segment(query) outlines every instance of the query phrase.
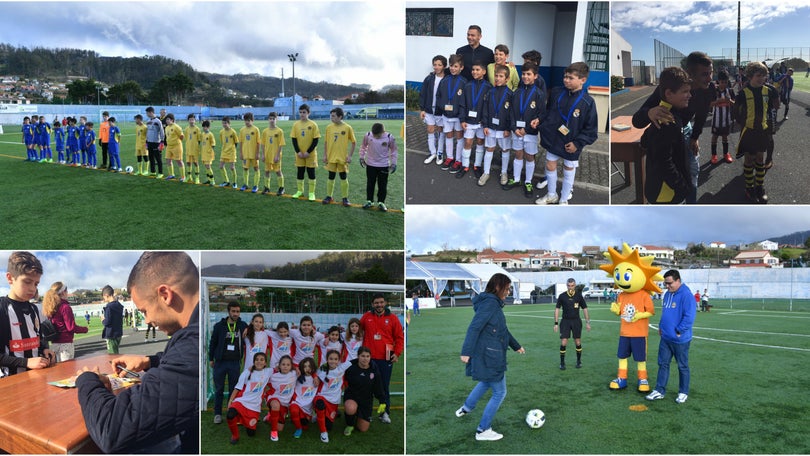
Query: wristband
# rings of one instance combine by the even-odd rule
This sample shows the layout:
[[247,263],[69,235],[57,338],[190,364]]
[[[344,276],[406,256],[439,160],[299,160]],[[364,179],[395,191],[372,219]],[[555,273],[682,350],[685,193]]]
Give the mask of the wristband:
[[558,322],[556,321],[555,320],[554,325],[558,325]]

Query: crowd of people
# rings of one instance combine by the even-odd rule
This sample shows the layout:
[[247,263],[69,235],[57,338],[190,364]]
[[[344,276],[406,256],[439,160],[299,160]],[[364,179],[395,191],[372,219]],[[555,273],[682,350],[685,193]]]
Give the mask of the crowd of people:
[[[286,134],[277,125],[278,115],[274,111],[268,115],[266,128],[260,131],[251,112],[243,114],[244,126],[238,131],[231,127],[231,118],[225,115],[217,138],[212,131],[211,121],[204,119],[199,127],[194,113],[187,116],[188,127],[182,128],[173,115],[162,108],[158,118],[153,107],[147,107],[145,120],[141,113],[135,116],[135,167],[128,171],[135,175],[150,176],[154,178],[237,189],[257,193],[262,185],[261,194],[285,195],[285,178],[282,171],[282,160]],[[28,161],[53,164],[52,141],[55,146],[59,164],[121,173],[125,171],[121,164],[122,135],[116,118],[104,111],[96,135],[95,124],[84,116],[64,118],[62,122],[47,123],[43,115],[23,118],[22,134]],[[291,196],[315,201],[317,188],[316,170],[321,164],[328,171],[324,205],[335,201],[335,181],[340,178],[340,203],[350,207],[348,173],[358,142],[351,126],[344,121],[344,110],[339,107],[332,109],[323,140],[318,125],[309,118],[310,108],[305,103],[299,107],[299,119],[293,124],[289,137],[295,156],[296,190]],[[389,175],[396,171],[398,154],[395,137],[386,131],[383,123],[373,123],[371,130],[362,137],[358,163],[366,170],[366,201],[362,207],[368,209],[376,206],[379,210],[387,211],[386,201]],[[216,147],[219,146],[219,170],[221,182],[215,176]],[[317,148],[323,142],[323,158],[319,161]],[[101,161],[99,165],[96,144],[101,148]],[[237,162],[241,162],[242,173],[237,170]]]

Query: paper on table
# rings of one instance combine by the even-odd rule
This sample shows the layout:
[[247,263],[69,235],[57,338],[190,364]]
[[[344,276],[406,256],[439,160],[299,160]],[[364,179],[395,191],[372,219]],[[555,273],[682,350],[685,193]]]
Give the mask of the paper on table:
[[[110,381],[113,391],[123,388],[127,388],[135,384],[140,382],[140,380],[136,378],[120,378],[113,374],[105,374]],[[48,382],[51,385],[63,388],[72,388],[76,387],[75,381],[77,377],[72,377],[56,381]]]

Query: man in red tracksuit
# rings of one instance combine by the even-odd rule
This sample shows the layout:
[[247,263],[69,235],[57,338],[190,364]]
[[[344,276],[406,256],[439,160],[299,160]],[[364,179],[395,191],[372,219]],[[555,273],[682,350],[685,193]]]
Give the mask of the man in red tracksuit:
[[399,317],[386,308],[387,304],[383,294],[378,293],[373,296],[372,306],[373,310],[366,312],[361,319],[361,326],[364,332],[364,338],[363,345],[371,350],[372,361],[379,369],[386,398],[386,411],[379,416],[382,423],[391,423],[389,414],[390,410],[390,383],[393,365],[400,357],[404,348],[404,333]]

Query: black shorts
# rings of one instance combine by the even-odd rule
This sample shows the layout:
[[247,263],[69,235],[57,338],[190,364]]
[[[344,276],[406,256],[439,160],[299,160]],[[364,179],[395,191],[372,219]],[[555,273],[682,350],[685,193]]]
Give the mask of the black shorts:
[[739,151],[748,154],[753,154],[765,152],[768,146],[768,132],[761,130],[755,130],[747,129],[742,134],[739,144]]
[[730,132],[730,126],[726,125],[728,126],[718,127],[712,127],[712,134],[718,136],[728,136]]
[[356,397],[348,392],[344,392],[344,405],[346,400],[352,400],[356,402],[358,406],[356,415],[357,417],[366,421],[371,422],[373,410],[373,398],[370,400],[362,400]]
[[573,338],[577,339],[581,338],[582,328],[582,319],[562,319],[560,322],[560,339],[566,339],[571,338],[571,334],[573,333]]

